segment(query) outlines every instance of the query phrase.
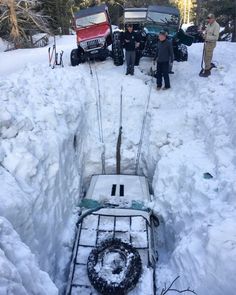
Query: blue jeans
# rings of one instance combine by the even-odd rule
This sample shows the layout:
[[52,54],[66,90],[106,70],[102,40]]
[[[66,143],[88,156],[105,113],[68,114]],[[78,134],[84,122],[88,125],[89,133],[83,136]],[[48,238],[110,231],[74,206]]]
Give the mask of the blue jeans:
[[165,88],[170,88],[169,70],[169,61],[165,62],[157,62],[157,87],[162,87],[162,78],[164,78]]
[[134,73],[135,57],[135,51],[126,51],[126,57],[127,69],[127,73],[133,74]]

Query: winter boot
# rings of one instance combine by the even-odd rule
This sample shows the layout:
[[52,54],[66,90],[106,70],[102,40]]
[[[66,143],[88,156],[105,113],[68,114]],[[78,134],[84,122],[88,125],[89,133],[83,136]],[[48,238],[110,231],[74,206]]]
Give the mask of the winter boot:
[[198,76],[203,77],[207,77],[211,75],[211,71],[210,70],[206,70]]
[[211,63],[211,65],[210,70],[214,68],[218,68],[217,67],[214,63]]

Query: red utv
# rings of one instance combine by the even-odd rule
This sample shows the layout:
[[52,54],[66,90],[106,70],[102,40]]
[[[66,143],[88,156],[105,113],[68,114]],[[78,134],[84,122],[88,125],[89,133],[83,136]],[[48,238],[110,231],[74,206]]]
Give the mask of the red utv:
[[[76,31],[77,39],[77,49],[73,49],[71,53],[71,65],[75,66],[90,59],[97,59],[103,61],[109,56],[113,57],[115,65],[122,65],[124,56],[119,34],[121,32],[116,32],[112,33],[111,23],[107,6],[104,4],[99,6],[96,6],[78,11],[75,15],[74,22],[74,26]],[[108,46],[112,44],[112,52],[109,51]]]

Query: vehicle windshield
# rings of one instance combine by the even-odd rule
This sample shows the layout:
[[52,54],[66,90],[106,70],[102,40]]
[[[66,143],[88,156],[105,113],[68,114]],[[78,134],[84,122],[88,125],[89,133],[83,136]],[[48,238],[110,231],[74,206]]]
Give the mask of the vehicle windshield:
[[103,23],[107,21],[106,16],[104,12],[102,12],[97,14],[91,15],[89,15],[85,17],[79,18],[76,19],[76,25],[79,29],[79,27],[84,27],[91,26],[91,25]]
[[125,11],[125,19],[145,19],[146,17],[146,11]]
[[149,11],[147,15],[147,21],[148,21],[160,24],[174,26],[178,26],[179,21],[179,17],[177,15],[161,13],[150,11]]
[[145,27],[147,33],[155,35],[159,34],[161,30],[169,29],[168,30],[168,35],[173,37],[177,32],[178,31],[176,25],[175,27],[173,26],[166,26],[166,27],[162,25],[159,25],[155,23],[149,22],[151,23],[146,24]]

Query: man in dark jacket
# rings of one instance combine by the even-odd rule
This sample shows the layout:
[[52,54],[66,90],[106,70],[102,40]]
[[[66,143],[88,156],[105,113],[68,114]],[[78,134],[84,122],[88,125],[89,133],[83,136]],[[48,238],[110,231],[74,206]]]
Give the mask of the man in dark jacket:
[[133,25],[129,24],[125,33],[124,34],[124,40],[126,52],[126,56],[127,70],[126,75],[130,74],[132,75],[134,74],[135,56],[135,49],[139,47],[139,45],[138,38],[136,34],[133,30]]
[[170,88],[169,69],[169,62],[173,63],[174,58],[173,49],[171,42],[167,39],[167,36],[165,31],[161,31],[159,34],[159,40],[157,46],[157,50],[155,60],[157,60],[157,90],[160,90],[162,86],[162,76],[164,79],[165,86],[162,90],[166,90]]

